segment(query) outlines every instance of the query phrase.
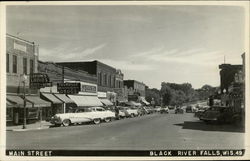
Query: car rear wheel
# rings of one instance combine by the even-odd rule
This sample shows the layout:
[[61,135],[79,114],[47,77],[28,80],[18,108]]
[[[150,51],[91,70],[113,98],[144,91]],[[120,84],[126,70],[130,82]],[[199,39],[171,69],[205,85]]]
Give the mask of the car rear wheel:
[[71,123],[72,122],[68,119],[64,119],[66,120],[63,120],[62,125],[65,126],[65,127],[70,125]]
[[107,117],[109,118],[105,118],[104,121],[106,122],[110,122],[111,120],[111,118]]
[[100,124],[101,120],[100,118],[97,118],[93,120],[94,124]]
[[131,118],[135,117],[135,116],[132,112],[131,117]]

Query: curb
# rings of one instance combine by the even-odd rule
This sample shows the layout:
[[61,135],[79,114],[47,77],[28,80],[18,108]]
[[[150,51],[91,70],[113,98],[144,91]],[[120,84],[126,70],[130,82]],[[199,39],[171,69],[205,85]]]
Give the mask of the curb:
[[6,131],[13,131],[17,132],[26,131],[31,131],[38,130],[47,129],[50,127],[37,127],[39,128],[34,128],[20,129],[6,129]]

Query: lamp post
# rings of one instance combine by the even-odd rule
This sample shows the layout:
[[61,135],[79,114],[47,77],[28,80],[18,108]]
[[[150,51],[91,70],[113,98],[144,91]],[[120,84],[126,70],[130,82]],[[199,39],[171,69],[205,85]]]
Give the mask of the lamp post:
[[24,101],[23,116],[23,129],[26,129],[26,83],[25,85],[27,78],[27,77],[24,73],[21,78],[22,78],[23,86],[23,93]]

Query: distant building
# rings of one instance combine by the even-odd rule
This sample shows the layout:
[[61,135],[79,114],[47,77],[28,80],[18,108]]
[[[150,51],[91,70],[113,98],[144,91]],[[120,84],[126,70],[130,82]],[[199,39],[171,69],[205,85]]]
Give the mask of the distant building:
[[131,101],[140,102],[145,104],[148,105],[149,103],[145,100],[146,86],[143,82],[141,82],[134,80],[124,80],[124,85],[128,90],[128,100]]

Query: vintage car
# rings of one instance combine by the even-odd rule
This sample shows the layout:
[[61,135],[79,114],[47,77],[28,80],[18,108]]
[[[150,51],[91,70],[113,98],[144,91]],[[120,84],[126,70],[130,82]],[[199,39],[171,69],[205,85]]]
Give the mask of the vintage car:
[[114,118],[115,118],[115,113],[109,110],[105,110],[104,108],[100,107],[90,107],[86,108],[76,109],[74,113],[67,113],[57,114],[51,118],[50,122],[56,126],[61,126],[59,125],[67,126],[72,125],[70,124],[76,123],[93,122],[94,124],[98,124],[102,121],[109,122]]
[[195,111],[194,117],[198,117],[199,118],[205,111],[206,110],[210,107],[208,106],[201,106],[199,107],[198,108],[196,112]]
[[122,106],[118,106],[119,111],[124,112],[125,113],[125,117],[134,117],[139,115],[138,112],[137,108],[127,107]]
[[147,113],[151,114],[155,112],[157,111],[153,108],[154,107],[148,106],[144,108],[149,112]]
[[166,113],[169,113],[169,109],[166,105],[166,107],[163,107],[160,109],[160,113],[162,114]]
[[160,112],[162,108],[160,106],[156,106],[155,108],[155,112],[159,112],[158,113]]
[[140,107],[137,109],[139,116],[145,115],[149,114],[149,112],[145,107],[145,106],[141,107]]
[[225,119],[230,117],[224,117],[229,114],[230,114],[229,108],[224,106],[213,106],[209,108],[202,113],[199,118],[201,119],[199,120],[202,120],[206,122],[226,122],[226,120]]
[[184,110],[182,108],[178,107],[175,109],[175,114],[183,114],[184,112]]

